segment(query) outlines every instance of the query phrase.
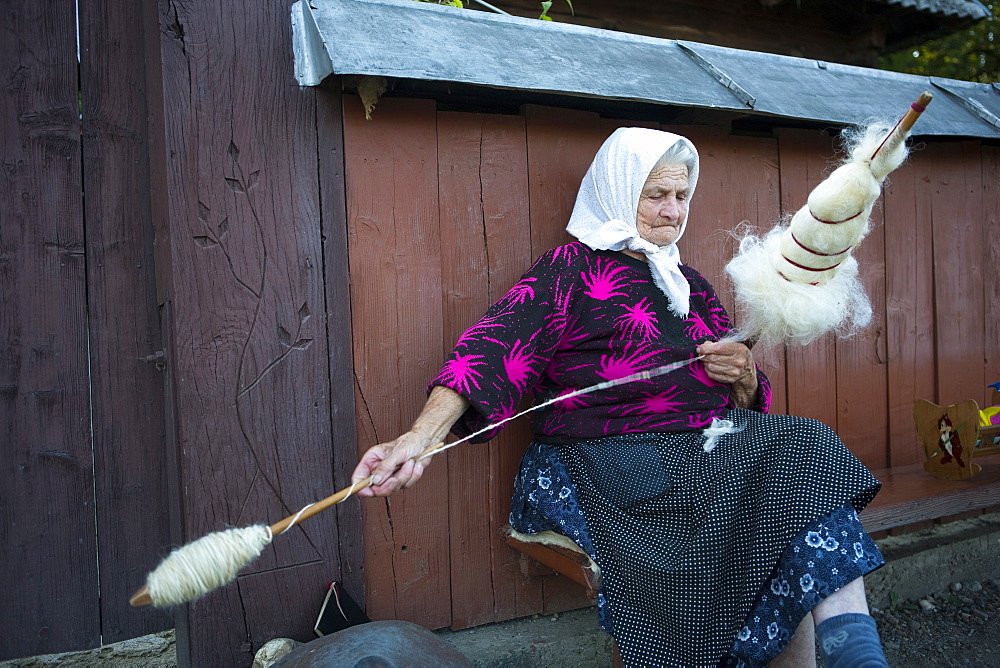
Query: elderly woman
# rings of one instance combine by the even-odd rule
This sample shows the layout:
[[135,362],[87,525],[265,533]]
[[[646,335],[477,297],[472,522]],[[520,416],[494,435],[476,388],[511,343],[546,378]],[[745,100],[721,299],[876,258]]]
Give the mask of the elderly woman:
[[629,128],[617,130],[601,148],[584,179],[567,230],[579,240],[549,251],[461,338],[432,385],[428,402],[409,432],[367,451],[354,473],[355,482],[373,473],[377,484],[360,494],[382,496],[417,482],[428,459],[416,464],[412,459],[451,431],[464,436],[514,414],[526,394],[540,402],[606,380],[703,355],[701,360],[668,374],[555,403],[534,413],[534,440],[522,459],[510,521],[519,532],[557,531],[578,543],[603,570],[598,612],[603,628],[615,637],[626,666],[764,665],[778,657],[814,665],[813,620],[827,666],[886,665],[860,578],[884,562],[856,515],[876,494],[880,485],[827,427],[808,419],[766,414],[771,394],[767,379],[754,365],[750,350],[734,336],[730,320],[707,279],[681,263],[678,248],[699,174],[698,154],[688,139],[656,130]]

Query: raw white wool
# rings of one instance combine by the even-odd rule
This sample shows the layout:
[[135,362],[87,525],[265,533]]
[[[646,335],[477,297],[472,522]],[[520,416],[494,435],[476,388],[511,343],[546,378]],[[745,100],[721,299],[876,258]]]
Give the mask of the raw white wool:
[[858,276],[857,262],[850,254],[868,233],[870,216],[885,177],[906,159],[908,152],[903,135],[894,134],[894,127],[877,121],[863,127],[846,130],[842,136],[849,158],[811,191],[806,205],[796,212],[787,226],[778,225],[761,238],[746,232],[740,239],[738,252],[726,268],[734,283],[741,331],[765,345],[788,343],[806,344],[829,332],[848,337],[871,322],[872,309]]

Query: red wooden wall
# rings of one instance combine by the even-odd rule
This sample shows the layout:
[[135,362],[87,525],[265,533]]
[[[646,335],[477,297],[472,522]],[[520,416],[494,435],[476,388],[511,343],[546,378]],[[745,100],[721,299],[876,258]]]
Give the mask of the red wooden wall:
[[[519,116],[437,110],[433,100],[383,98],[368,122],[354,96],[344,96],[347,203],[359,451],[403,433],[423,405],[425,386],[460,333],[480,316],[544,250],[568,240],[564,228],[580,181],[600,143],[615,127],[630,123],[580,111],[526,105]],[[873,216],[873,229],[856,254],[876,314],[873,324],[856,338],[839,340],[830,335],[809,346],[769,352],[761,361],[775,388],[775,410],[817,418],[834,427],[853,451],[872,469],[918,462],[911,412],[913,399],[923,397],[944,402],[987,398],[986,383],[1000,380],[1000,354],[995,286],[1000,285],[1000,242],[996,234],[998,148],[974,140],[924,143],[891,179]],[[488,444],[463,446],[435,459],[418,486],[387,499],[363,502],[368,610],[372,618],[402,618],[431,627],[460,628],[537,612],[553,612],[587,604],[572,587],[555,575],[524,576],[518,556],[500,538],[518,460],[530,438],[527,424],[516,424]],[[707,126],[661,126],[691,137],[702,155],[702,172],[681,250],[685,261],[708,276],[730,307],[733,294],[722,269],[735,250],[730,230],[742,222],[764,227],[803,205],[810,190],[828,174],[837,149],[828,135],[818,130],[777,129],[772,137],[734,135],[722,127]]]

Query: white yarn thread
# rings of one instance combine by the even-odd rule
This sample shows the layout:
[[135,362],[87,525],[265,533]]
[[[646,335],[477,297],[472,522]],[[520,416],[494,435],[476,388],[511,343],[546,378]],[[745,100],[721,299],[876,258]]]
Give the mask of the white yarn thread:
[[737,427],[731,420],[722,419],[715,417],[710,426],[703,430],[703,434],[706,440],[703,446],[704,452],[709,453],[715,449],[721,436],[733,433],[739,433],[745,429],[745,425]]
[[[146,586],[154,607],[168,607],[191,601],[233,581],[240,570],[257,558],[274,537],[268,525],[255,525],[247,528],[235,528],[209,534],[189,544],[174,550],[147,578]],[[570,398],[623,384],[660,376],[686,366],[702,358],[697,356],[687,360],[643,371],[624,377],[606,381],[562,395],[483,428],[461,439],[419,457],[417,461],[451,448],[531,412]],[[304,512],[315,503],[310,503],[298,511],[283,533],[295,526]],[[353,483],[342,502],[351,496],[362,483]]]
[[197,599],[214,590],[233,581],[239,571],[259,556],[263,550],[272,540],[270,528],[265,525],[256,525],[246,528],[235,528],[209,534],[189,544],[174,550],[147,578],[146,586],[154,607],[165,607],[177,605]]
[[[281,535],[289,530],[297,524],[303,514],[308,508],[312,507],[316,503],[309,503],[298,511],[289,524],[277,535]],[[351,492],[350,492],[344,498],[341,502],[350,496]],[[352,492],[353,490],[353,484],[352,486]]]
[[558,396],[541,404],[529,408],[514,415],[491,424],[467,436],[441,447],[434,451],[420,456],[414,461],[420,461],[470,440],[478,436],[489,432],[509,422],[532,412],[562,401],[581,395],[610,388],[627,383],[653,378],[682,368],[704,357],[703,355],[678,362],[635,373],[624,377],[605,381]]

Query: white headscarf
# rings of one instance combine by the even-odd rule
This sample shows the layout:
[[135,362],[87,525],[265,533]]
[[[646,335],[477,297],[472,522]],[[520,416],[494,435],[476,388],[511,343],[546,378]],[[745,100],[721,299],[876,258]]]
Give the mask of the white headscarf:
[[636,227],[639,199],[649,173],[666,151],[677,142],[684,142],[695,156],[695,163],[688,175],[688,200],[693,195],[699,174],[697,152],[690,140],[676,134],[645,128],[619,128],[605,141],[583,179],[567,229],[569,233],[594,250],[622,250],[627,248],[645,255],[649,263],[654,282],[668,298],[671,310],[680,317],[686,317],[689,310],[690,286],[679,269],[680,255],[676,245],[686,227],[686,218],[672,244],[662,247],[640,238]]

